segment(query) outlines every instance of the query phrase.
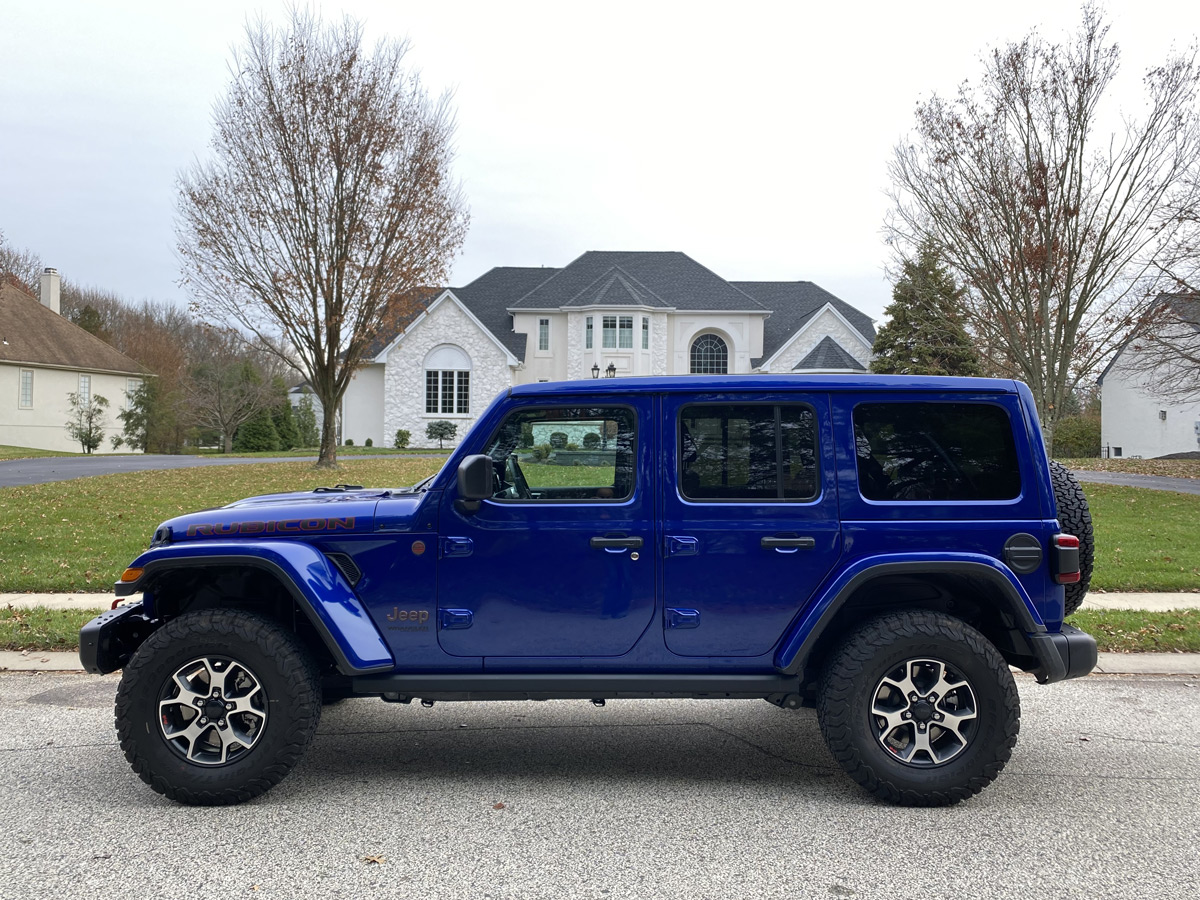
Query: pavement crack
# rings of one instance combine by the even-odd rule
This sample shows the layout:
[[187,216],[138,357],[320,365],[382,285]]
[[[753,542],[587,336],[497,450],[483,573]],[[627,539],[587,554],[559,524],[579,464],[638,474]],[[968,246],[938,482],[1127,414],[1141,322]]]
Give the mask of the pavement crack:
[[833,767],[802,762],[777,753],[735,733],[722,728],[711,723],[698,723],[704,726],[727,736],[773,759],[800,767],[829,774],[835,772]]

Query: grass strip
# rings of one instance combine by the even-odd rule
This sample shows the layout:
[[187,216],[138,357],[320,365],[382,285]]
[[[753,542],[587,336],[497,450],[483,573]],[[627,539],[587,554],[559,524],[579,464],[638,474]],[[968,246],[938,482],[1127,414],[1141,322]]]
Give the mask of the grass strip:
[[1078,611],[1067,621],[1094,636],[1101,652],[1133,653],[1138,652],[1200,652],[1200,610],[1186,609],[1158,612],[1135,610],[1096,610],[1087,609]]
[[0,650],[13,651],[77,651],[79,646],[79,632],[83,625],[103,611],[99,609],[83,610],[78,609],[20,608],[10,606],[0,610]]

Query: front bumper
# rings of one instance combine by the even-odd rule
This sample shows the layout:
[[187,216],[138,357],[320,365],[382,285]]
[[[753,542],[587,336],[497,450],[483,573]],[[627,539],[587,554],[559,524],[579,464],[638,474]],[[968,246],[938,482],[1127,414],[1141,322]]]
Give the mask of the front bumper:
[[106,674],[123,668],[143,641],[158,628],[160,623],[147,617],[141,604],[137,603],[104,612],[84,625],[80,633],[80,659],[85,671],[95,674]]
[[1079,629],[1064,623],[1059,632],[1033,635],[1031,641],[1040,665],[1034,672],[1039,682],[1044,684],[1085,676],[1093,670],[1097,663],[1097,647],[1095,638]]

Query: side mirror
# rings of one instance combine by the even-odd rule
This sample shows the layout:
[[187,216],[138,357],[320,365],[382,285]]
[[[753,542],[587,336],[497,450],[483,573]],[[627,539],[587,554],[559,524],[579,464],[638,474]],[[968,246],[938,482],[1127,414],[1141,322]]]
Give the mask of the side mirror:
[[494,492],[494,463],[490,456],[478,454],[466,457],[460,464],[457,473],[458,500],[457,504],[462,512],[471,513],[478,511],[481,500],[492,497]]

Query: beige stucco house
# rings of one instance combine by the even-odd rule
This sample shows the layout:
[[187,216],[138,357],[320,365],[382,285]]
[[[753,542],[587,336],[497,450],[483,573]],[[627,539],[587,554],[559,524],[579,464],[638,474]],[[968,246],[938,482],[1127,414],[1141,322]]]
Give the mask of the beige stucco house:
[[684,375],[696,373],[863,372],[870,360],[875,331],[869,317],[810,282],[729,282],[681,252],[592,252],[559,269],[496,267],[464,287],[430,291],[393,334],[380,335],[345,395],[341,412],[343,438],[390,447],[398,428],[410,431],[414,445],[424,445],[428,422],[442,418],[457,423],[460,438],[495,396],[513,384],[639,375]]
[[117,415],[125,406],[129,395],[148,375],[139,364],[60,315],[60,280],[56,270],[47,268],[41,278],[41,298],[36,298],[12,282],[0,283],[0,445],[62,451],[80,451],[80,445],[71,439],[65,426],[70,414],[69,395],[102,396],[109,400],[104,427],[106,438],[101,450],[109,448],[108,437],[123,431]]

